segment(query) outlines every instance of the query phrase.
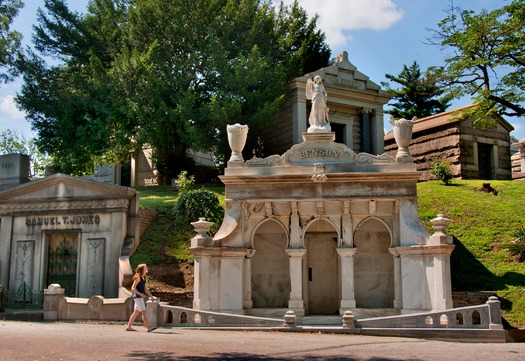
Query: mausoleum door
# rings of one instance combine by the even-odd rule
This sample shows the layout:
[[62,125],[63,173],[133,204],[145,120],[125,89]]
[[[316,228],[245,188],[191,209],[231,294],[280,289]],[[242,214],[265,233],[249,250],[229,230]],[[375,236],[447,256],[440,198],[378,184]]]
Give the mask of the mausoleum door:
[[253,245],[255,252],[251,259],[251,281],[253,308],[283,308],[287,307],[290,296],[290,282],[289,261],[288,256],[285,251],[287,247],[287,236],[283,227],[276,221],[270,220],[261,225],[254,234]]
[[385,225],[377,219],[370,219],[360,224],[354,236],[354,244],[358,251],[355,256],[354,270],[355,280],[355,296],[357,308],[394,308],[394,261],[392,255],[389,250],[391,236]]
[[322,233],[318,235],[314,233],[306,235],[307,261],[306,268],[307,266],[308,314],[323,314],[328,315],[338,313],[339,309],[340,298],[339,294],[338,257],[336,250],[337,245],[336,241],[337,237],[337,233]]
[[47,235],[48,239],[48,253],[46,288],[51,284],[56,283],[65,289],[65,296],[76,296],[77,280],[78,246],[78,233],[51,233]]

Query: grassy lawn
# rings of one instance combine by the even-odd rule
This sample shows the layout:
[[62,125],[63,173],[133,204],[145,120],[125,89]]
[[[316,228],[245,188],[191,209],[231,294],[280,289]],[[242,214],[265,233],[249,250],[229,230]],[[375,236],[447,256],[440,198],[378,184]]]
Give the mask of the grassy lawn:
[[[431,234],[433,232],[429,221],[439,213],[453,220],[447,232],[454,237],[455,248],[451,258],[453,291],[494,291],[502,301],[503,315],[513,326],[525,326],[525,263],[518,262],[508,251],[507,247],[514,238],[514,234],[518,228],[525,225],[525,182],[515,181],[489,181],[498,194],[481,192],[483,181],[453,181],[451,186],[444,186],[439,180],[418,183],[419,207],[420,218]],[[157,221],[151,225],[142,237],[140,245],[131,260],[133,266],[142,262],[171,264],[180,261],[193,261],[192,255],[187,249],[194,234],[185,234],[178,231],[176,220],[169,216],[169,210],[173,208],[178,197],[177,190],[168,186],[138,188],[141,207],[158,212]],[[204,185],[218,195],[220,202],[224,204],[224,188],[221,184]]]

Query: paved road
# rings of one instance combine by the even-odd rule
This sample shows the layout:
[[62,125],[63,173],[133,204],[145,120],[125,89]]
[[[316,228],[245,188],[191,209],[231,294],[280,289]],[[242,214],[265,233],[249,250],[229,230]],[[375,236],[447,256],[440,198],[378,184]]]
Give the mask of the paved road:
[[290,361],[309,360],[313,361],[358,360],[376,361],[413,360],[447,360],[506,360],[525,360],[525,343],[490,344],[470,343],[457,343],[404,338],[285,332],[207,331],[172,328],[160,328],[150,333],[146,332],[145,328],[137,326],[137,332],[125,332],[123,324],[77,323],[35,323],[11,321],[0,321],[0,360],[165,360],[169,361],[188,360],[194,361],[223,360],[235,361],[244,360],[266,361],[271,360],[286,360]]

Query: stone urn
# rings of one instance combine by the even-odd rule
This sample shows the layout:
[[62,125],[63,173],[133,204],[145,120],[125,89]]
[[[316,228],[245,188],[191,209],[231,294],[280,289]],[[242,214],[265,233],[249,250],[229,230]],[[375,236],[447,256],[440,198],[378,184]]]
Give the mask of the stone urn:
[[399,161],[411,162],[413,159],[409,151],[409,147],[412,137],[412,131],[414,122],[418,118],[414,117],[411,121],[403,118],[396,120],[391,116],[390,121],[393,127],[394,136],[398,149],[396,156],[396,159]]
[[207,221],[204,217],[200,217],[198,221],[189,223],[194,227],[194,229],[197,235],[191,239],[191,247],[193,248],[201,246],[209,246],[212,244],[212,240],[208,234],[209,230],[214,223]]
[[233,125],[227,125],[227,129],[228,139],[229,145],[232,151],[231,157],[230,157],[229,161],[243,161],[242,152],[245,145],[247,139],[248,129],[248,125],[242,125],[237,123]]

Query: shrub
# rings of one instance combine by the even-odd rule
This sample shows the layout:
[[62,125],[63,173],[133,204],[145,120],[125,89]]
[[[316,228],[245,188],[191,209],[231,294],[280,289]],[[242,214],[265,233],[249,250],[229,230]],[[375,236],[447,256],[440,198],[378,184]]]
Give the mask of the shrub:
[[509,245],[508,248],[511,254],[516,257],[519,262],[521,262],[525,261],[525,227],[522,226],[515,232],[514,239]]
[[194,176],[193,175],[188,177],[187,171],[182,171],[177,178],[176,183],[178,192],[180,193],[184,193],[189,191],[194,188],[195,182]]
[[449,160],[443,160],[436,158],[431,162],[431,174],[438,179],[442,181],[445,185],[449,185],[451,180],[453,176],[453,173],[450,162]]
[[215,223],[210,229],[210,233],[213,234],[217,231],[222,221],[224,213],[224,209],[220,204],[218,197],[214,192],[204,189],[197,189],[184,192],[177,201],[171,215],[175,217],[177,228],[184,232],[193,232],[193,228],[190,223],[193,222],[198,221],[200,217],[205,217],[207,221]]

